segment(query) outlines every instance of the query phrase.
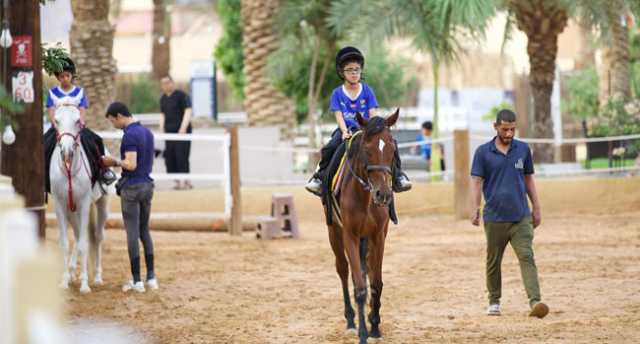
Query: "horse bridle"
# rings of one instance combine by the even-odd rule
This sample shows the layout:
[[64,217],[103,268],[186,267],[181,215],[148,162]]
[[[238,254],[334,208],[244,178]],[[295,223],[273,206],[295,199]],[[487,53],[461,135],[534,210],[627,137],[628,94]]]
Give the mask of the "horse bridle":
[[[390,167],[383,165],[369,165],[366,160],[364,161],[365,169],[367,173],[367,179],[366,181],[354,172],[348,157],[346,163],[348,169],[350,173],[358,182],[364,189],[365,191],[370,192],[373,187],[369,179],[369,172],[379,171],[388,173],[390,177],[393,175]],[[344,153],[348,155],[348,151]]]
[[79,133],[75,135],[69,132],[61,132],[63,133],[57,132],[56,138],[57,144],[59,147],[61,145],[60,140],[65,136],[70,136],[74,141],[74,150],[78,145]]
[[[67,164],[63,162],[62,166],[66,175],[68,183],[68,207],[71,212],[76,212],[76,206],[73,200],[73,182],[72,180],[73,176],[71,172],[72,166],[67,166]],[[73,148],[74,154],[79,145],[79,141],[80,133],[74,135],[69,132],[57,132],[56,135],[57,144],[61,149],[61,139],[65,136],[70,136],[74,141]],[[84,165],[84,161],[81,160],[83,165],[89,175],[91,174],[88,171],[87,166]]]

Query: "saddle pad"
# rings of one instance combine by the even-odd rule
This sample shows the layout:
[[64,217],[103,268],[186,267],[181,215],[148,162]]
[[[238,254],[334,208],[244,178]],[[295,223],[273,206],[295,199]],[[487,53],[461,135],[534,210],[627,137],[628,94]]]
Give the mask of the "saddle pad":
[[339,194],[341,184],[345,170],[345,163],[348,151],[349,151],[350,145],[352,141],[355,137],[361,133],[361,131],[359,131],[354,134],[351,137],[347,142],[347,145],[344,153],[340,160],[340,163],[337,170],[335,174],[332,178],[331,188],[331,192],[335,195]]

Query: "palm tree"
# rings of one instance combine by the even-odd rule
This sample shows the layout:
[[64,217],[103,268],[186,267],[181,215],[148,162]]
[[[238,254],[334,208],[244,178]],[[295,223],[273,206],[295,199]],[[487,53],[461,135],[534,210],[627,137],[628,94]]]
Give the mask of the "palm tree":
[[107,106],[114,98],[115,75],[117,71],[116,62],[112,55],[113,48],[114,28],[108,20],[110,0],[72,0],[74,19],[70,36],[70,45],[71,55],[75,62],[78,76],[78,81],[84,89],[90,105],[86,118],[88,126],[97,129],[108,129],[110,124],[103,118]]
[[[508,9],[512,12],[516,19],[517,27],[527,35],[528,40],[527,47],[530,63],[530,83],[533,95],[534,111],[534,120],[533,133],[536,138],[553,138],[553,124],[551,116],[551,97],[555,76],[558,36],[567,25],[568,17],[567,6],[559,1],[536,0],[526,1],[510,0],[507,4]],[[553,147],[549,145],[540,145],[533,150],[537,162],[552,162],[554,157]]]
[[[380,44],[386,38],[393,36],[402,36],[411,38],[414,46],[431,57],[431,65],[434,76],[433,138],[438,136],[439,119],[438,96],[440,67],[457,61],[463,50],[460,44],[461,37],[470,37],[475,38],[481,36],[489,20],[495,14],[496,4],[491,0],[463,1],[443,0],[400,1],[390,0],[367,1],[362,0],[336,0],[332,7],[329,22],[336,32],[351,36],[355,40],[371,44]],[[433,165],[432,171],[440,170],[439,152],[435,150],[431,160]]]
[[329,28],[326,23],[326,19],[332,0],[290,0],[281,6],[275,25],[278,38],[281,42],[279,48],[272,56],[270,63],[270,74],[277,80],[284,75],[288,75],[291,69],[295,69],[295,64],[302,62],[295,58],[302,51],[310,55],[310,63],[306,96],[308,117],[310,147],[316,148],[318,143],[316,135],[318,107],[321,93],[336,52],[336,42],[340,39]]
[[241,7],[243,34],[244,68],[246,81],[244,107],[247,113],[249,126],[280,126],[283,138],[290,140],[293,136],[293,129],[296,123],[293,102],[288,99],[271,84],[267,74],[267,64],[269,56],[278,48],[278,43],[276,33],[274,29],[274,20],[280,7],[280,0],[242,0]]
[[170,46],[172,30],[171,25],[171,14],[167,12],[167,6],[168,0],[153,0],[153,22],[152,45],[152,57],[151,55],[152,73],[153,77],[157,80],[165,76],[169,75],[171,60],[171,46]]
[[596,0],[583,0],[578,13],[581,18],[592,26],[598,28],[602,50],[602,67],[600,71],[599,95],[600,105],[604,106],[611,100],[627,100],[631,94],[630,75],[630,41],[629,33],[631,26],[631,18],[632,14],[640,15],[640,6],[637,1],[625,0],[614,0],[608,1],[604,4]]

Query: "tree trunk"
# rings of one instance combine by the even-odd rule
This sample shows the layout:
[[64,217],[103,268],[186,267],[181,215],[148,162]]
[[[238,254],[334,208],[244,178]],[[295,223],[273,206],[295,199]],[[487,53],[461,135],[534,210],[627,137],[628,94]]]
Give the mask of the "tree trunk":
[[583,70],[591,67],[595,65],[595,51],[594,44],[595,38],[592,33],[592,27],[587,23],[583,21],[579,21],[579,42],[580,40],[579,49],[575,61],[575,70]]
[[[433,100],[434,102],[433,107],[433,111],[432,126],[433,124],[432,137],[434,139],[438,139],[440,127],[439,122],[439,99],[440,73],[440,65],[435,58],[432,58],[432,65],[434,80]],[[441,171],[440,165],[441,153],[439,148],[439,144],[432,144],[431,155],[431,167],[430,172],[437,173]],[[432,179],[435,181],[440,180],[439,176],[434,176]]]
[[170,46],[172,30],[171,23],[171,14],[167,12],[167,0],[153,0],[153,23],[152,46],[152,72],[153,76],[156,80],[160,80],[163,77],[169,75],[171,62],[171,48]]
[[310,74],[308,83],[307,108],[308,109],[309,145],[310,148],[317,148],[316,130],[317,126],[316,114],[317,108],[317,99],[315,98],[316,72],[319,56],[320,51],[320,47],[319,42],[316,41],[313,54],[311,63]]
[[280,128],[283,139],[292,139],[294,135],[293,129],[296,125],[294,104],[273,86],[267,75],[267,61],[269,57],[277,48],[277,39],[273,26],[273,22],[280,4],[279,0],[243,0],[241,4],[241,11],[243,32],[244,69],[246,78],[244,107],[247,114],[249,126],[276,126]]
[[[10,8],[8,20],[12,37],[23,36],[31,36],[31,47],[32,65],[26,68],[18,67],[12,67],[9,61],[0,61],[6,68],[6,74],[2,76],[10,95],[12,91],[12,78],[17,77],[18,72],[32,72],[33,102],[24,103],[24,112],[12,116],[16,139],[14,143],[10,145],[2,143],[0,168],[2,174],[12,177],[13,186],[16,192],[24,197],[26,207],[31,209],[35,214],[39,222],[39,237],[45,239],[45,222],[44,159],[42,140],[43,131],[42,74],[41,45],[39,5],[38,0],[11,0],[8,4]],[[8,54],[4,54],[5,58],[10,59]],[[0,134],[5,129],[0,127]],[[9,115],[3,112],[2,116]]]
[[608,43],[603,45],[602,64],[602,68],[600,72],[599,94],[600,106],[606,105],[609,100],[625,100],[629,98],[631,93],[630,84],[630,58],[629,31],[627,26],[623,24],[622,18],[624,14],[622,4],[616,0],[606,5],[609,27],[609,31],[604,34]]
[[[553,3],[541,0],[533,1],[512,1],[508,4],[515,14],[518,28],[526,34],[528,38],[527,50],[530,60],[530,81],[534,104],[534,114],[533,133],[535,138],[553,138],[553,122],[551,116],[551,97],[555,75],[558,35],[563,31],[567,24],[567,14],[565,9]],[[533,146],[534,157],[537,162],[549,163],[554,161],[554,147],[549,144],[538,144]]]
[[[88,127],[99,130],[111,129],[110,125],[104,116],[107,107],[114,99],[115,95],[114,88],[117,69],[116,62],[112,55],[113,48],[114,28],[108,20],[110,0],[72,0],[74,19],[70,35],[71,56],[76,65],[77,73],[76,83],[84,88],[89,104],[86,119]],[[113,147],[109,149],[113,152]]]

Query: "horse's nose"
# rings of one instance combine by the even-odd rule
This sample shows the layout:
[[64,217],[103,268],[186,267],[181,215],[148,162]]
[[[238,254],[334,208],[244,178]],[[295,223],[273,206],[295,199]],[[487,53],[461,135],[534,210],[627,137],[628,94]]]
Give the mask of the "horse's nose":
[[374,193],[375,202],[377,205],[382,206],[387,206],[390,204],[392,197],[391,193],[379,190],[376,190],[375,195]]

